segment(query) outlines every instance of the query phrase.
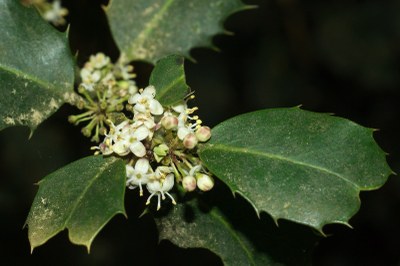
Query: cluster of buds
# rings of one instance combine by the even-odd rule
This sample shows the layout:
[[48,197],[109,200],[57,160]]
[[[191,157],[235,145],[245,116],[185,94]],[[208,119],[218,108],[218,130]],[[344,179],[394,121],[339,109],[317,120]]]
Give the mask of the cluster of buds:
[[61,6],[61,4],[60,0],[55,0],[51,2],[49,2],[45,0],[31,0],[31,3],[36,6],[42,15],[43,18],[51,23],[56,26],[65,25],[66,22],[64,17],[68,15],[68,10],[65,8]]
[[123,57],[115,64],[111,63],[110,58],[101,53],[91,56],[89,60],[80,71],[82,82],[77,91],[83,96],[81,100],[78,104],[78,108],[87,111],[79,115],[73,115],[69,117],[69,121],[77,126],[80,122],[90,121],[82,130],[83,134],[88,137],[92,137],[92,141],[96,142],[100,142],[100,135],[104,135],[107,132],[106,123],[112,115],[116,114],[124,109],[124,103],[133,95],[137,92],[136,82],[131,79],[135,77],[132,66],[126,63]]
[[[197,148],[200,143],[208,141],[211,136],[210,128],[202,125],[202,121],[195,114],[197,107],[189,108],[187,102],[195,97],[191,93],[179,104],[172,106],[164,106],[156,99],[156,88],[151,86],[138,90],[134,81],[133,67],[124,63],[121,59],[114,65],[104,54],[100,53],[91,57],[80,72],[82,80],[78,90],[83,97],[78,107],[86,110],[81,114],[68,117],[71,123],[78,124],[85,121],[90,121],[82,130],[85,136],[91,137],[94,127],[95,131],[92,140],[100,144],[91,148],[98,154],[106,156],[113,155],[126,159],[126,186],[131,189],[139,188],[139,193],[142,197],[146,188],[149,194],[147,204],[150,204],[152,198],[156,196],[158,200],[157,209],[161,209],[161,201],[168,197],[175,205],[175,198],[169,193],[176,183],[177,192],[207,191],[213,188],[214,181],[211,175],[202,163],[197,153]],[[100,135],[105,137],[100,143]]]

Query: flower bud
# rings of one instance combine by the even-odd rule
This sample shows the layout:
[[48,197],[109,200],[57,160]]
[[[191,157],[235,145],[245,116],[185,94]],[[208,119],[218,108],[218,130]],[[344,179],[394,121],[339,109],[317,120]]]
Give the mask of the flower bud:
[[188,134],[187,134],[183,140],[183,145],[188,149],[192,149],[197,145],[198,141],[195,135],[196,134],[190,133]]
[[199,141],[201,142],[205,142],[209,140],[211,136],[211,129],[209,127],[205,126],[201,126],[196,132],[196,136]]
[[213,178],[205,174],[199,173],[196,174],[197,181],[197,185],[200,190],[204,191],[208,191],[212,189],[214,185],[214,181]]
[[74,124],[78,121],[78,117],[74,115],[70,115],[68,118],[68,120],[69,122]]
[[118,84],[118,85],[120,88],[125,90],[129,88],[129,84],[130,85],[128,81],[122,80],[123,81],[119,81]]
[[196,179],[192,176],[185,176],[182,181],[182,185],[185,190],[186,191],[191,192],[195,190],[196,188]]
[[175,129],[178,125],[179,121],[178,121],[177,117],[173,116],[166,116],[161,119],[161,123],[164,128],[168,130]]

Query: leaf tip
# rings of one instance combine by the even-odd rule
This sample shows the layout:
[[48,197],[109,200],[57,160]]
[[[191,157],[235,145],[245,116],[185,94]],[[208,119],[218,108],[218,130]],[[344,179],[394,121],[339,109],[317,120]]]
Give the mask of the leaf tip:
[[87,248],[87,253],[90,254],[91,244],[92,243],[87,243],[89,244],[85,244],[86,250]]

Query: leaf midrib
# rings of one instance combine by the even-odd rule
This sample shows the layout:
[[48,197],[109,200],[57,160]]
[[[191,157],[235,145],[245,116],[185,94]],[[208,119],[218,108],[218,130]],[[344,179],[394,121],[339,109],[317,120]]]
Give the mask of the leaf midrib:
[[287,157],[283,157],[275,154],[269,153],[264,151],[262,152],[255,150],[247,149],[242,147],[238,147],[230,146],[223,144],[211,144],[208,149],[206,146],[203,150],[211,149],[215,149],[224,150],[232,152],[248,154],[266,157],[270,159],[283,161],[287,162],[304,167],[312,168],[313,169],[333,175],[341,179],[355,187],[359,190],[359,186],[357,184],[338,173],[332,171],[323,167],[300,161]]
[[135,53],[131,51],[135,51],[135,47],[139,46],[144,43],[148,36],[152,31],[153,29],[157,27],[159,23],[162,19],[164,15],[168,10],[174,1],[175,0],[167,0],[157,13],[153,16],[153,18],[148,21],[143,28],[144,29],[137,34],[137,38],[134,40],[130,46],[130,50],[129,54],[133,53]]
[[76,201],[74,205],[71,210],[70,214],[66,219],[64,223],[62,228],[66,228],[71,218],[80,204],[82,200],[88,191],[91,186],[92,188],[93,183],[106,171],[111,164],[115,162],[115,160],[113,160],[108,163],[105,163],[105,165],[99,169],[99,171],[88,184]]
[[42,87],[43,88],[54,93],[56,93],[57,92],[56,87],[52,86],[54,85],[50,83],[37,78],[38,77],[32,76],[33,75],[21,71],[15,68],[8,67],[0,63],[0,70],[3,70],[12,74],[18,77],[20,76],[24,78],[24,79],[31,80]]
[[251,261],[252,265],[256,265],[251,253],[243,242],[240,238],[236,233],[227,223],[225,220],[213,211],[212,212],[211,210],[210,215],[224,226],[227,230],[235,239],[239,244],[245,252],[250,261]]
[[160,92],[157,97],[157,99],[161,100],[164,95],[169,92],[169,90],[175,86],[176,84],[185,79],[185,75],[183,74],[182,74],[176,78],[169,83],[169,85],[162,90]]

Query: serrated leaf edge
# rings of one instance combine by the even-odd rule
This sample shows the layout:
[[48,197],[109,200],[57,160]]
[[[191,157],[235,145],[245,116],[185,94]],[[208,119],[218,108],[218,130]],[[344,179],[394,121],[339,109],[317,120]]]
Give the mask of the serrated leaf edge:
[[[127,219],[127,216],[124,204],[122,204],[123,211],[118,211],[109,217],[99,228],[99,230],[94,233],[92,238],[87,243],[83,243],[75,241],[71,238],[71,229],[67,225],[75,210],[83,196],[91,186],[94,182],[96,180],[107,170],[107,168],[118,160],[116,157],[113,161],[107,162],[101,169],[101,173],[96,174],[95,176],[88,186],[87,186],[82,194],[76,202],[75,206],[74,206],[73,210],[64,223],[64,224],[60,230],[56,231],[47,238],[44,242],[37,245],[32,245],[31,240],[29,240],[31,247],[31,255],[34,249],[46,243],[47,241],[66,229],[68,230],[68,237],[71,243],[78,245],[82,245],[87,248],[88,254],[90,251],[91,245],[94,239],[97,235],[112,218],[119,214],[124,215]],[[23,227],[28,227],[28,231],[29,229],[28,221],[31,214],[30,212],[27,218]],[[123,191],[123,199],[125,196],[125,188]],[[46,180],[45,178],[38,183],[39,184]]]

